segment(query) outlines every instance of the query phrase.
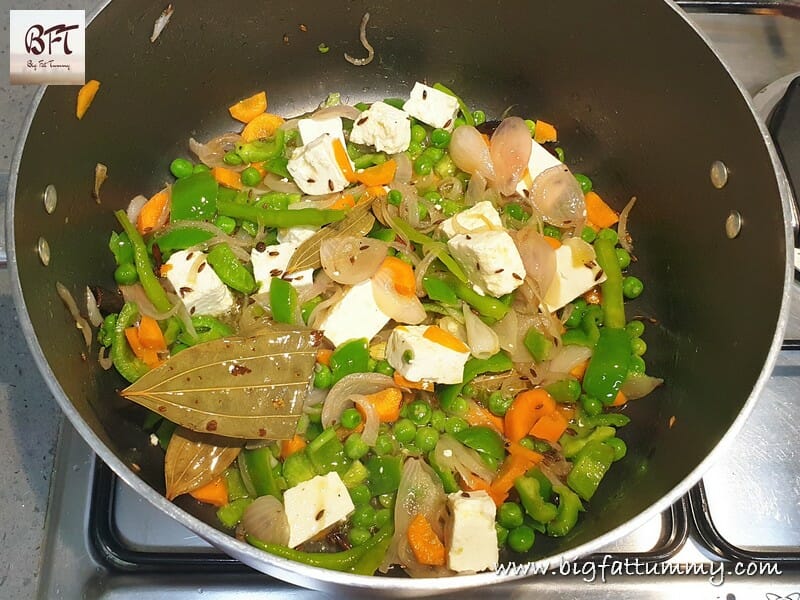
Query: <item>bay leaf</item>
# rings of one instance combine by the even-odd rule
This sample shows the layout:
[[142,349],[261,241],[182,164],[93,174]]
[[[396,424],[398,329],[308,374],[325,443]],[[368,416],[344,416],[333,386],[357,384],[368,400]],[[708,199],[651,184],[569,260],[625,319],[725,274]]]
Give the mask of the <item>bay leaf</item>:
[[178,496],[192,491],[212,481],[224,472],[238,456],[242,448],[241,441],[214,435],[199,433],[179,427],[173,434],[168,445],[165,458],[165,471],[166,498],[171,500]]
[[120,393],[125,397],[152,410],[181,426],[194,431],[244,439],[290,439],[294,434],[313,375],[317,346],[321,339],[321,333],[308,329],[274,327],[265,329],[252,337],[228,337],[192,346],[170,358],[162,365],[148,372]]
[[326,240],[344,236],[363,237],[371,230],[375,222],[375,218],[371,211],[371,200],[353,207],[343,220],[322,228],[299,246],[292,256],[285,271],[286,274],[307,269],[316,269],[321,267],[320,255],[319,253],[322,242]]

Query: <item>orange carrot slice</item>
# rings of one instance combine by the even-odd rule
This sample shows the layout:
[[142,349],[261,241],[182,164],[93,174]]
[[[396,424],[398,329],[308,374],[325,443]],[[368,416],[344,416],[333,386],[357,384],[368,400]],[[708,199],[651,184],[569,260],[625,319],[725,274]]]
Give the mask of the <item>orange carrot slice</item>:
[[418,513],[410,523],[407,532],[407,538],[411,549],[417,561],[421,564],[435,566],[443,566],[445,563],[445,547],[434,531],[428,519],[422,514]]
[[233,118],[244,123],[248,123],[258,116],[266,111],[267,107],[267,97],[265,92],[261,91],[249,97],[244,99],[229,107],[229,112]]
[[90,80],[80,88],[77,97],[76,115],[79,120],[82,119],[85,114],[92,103],[100,87],[100,82],[96,80]]
[[214,167],[211,171],[213,176],[218,183],[226,187],[237,190],[241,190],[243,186],[241,180],[239,173],[230,169],[223,167]]
[[191,496],[201,502],[207,503],[217,507],[225,506],[228,502],[228,491],[227,482],[224,476],[220,476],[208,483],[196,489],[189,492]]
[[433,342],[455,351],[463,353],[469,351],[469,348],[459,339],[450,333],[435,325],[431,325],[424,332],[423,337]]
[[619,221],[619,216],[596,192],[590,191],[585,196],[585,201],[587,214],[587,218],[590,223],[598,228],[605,228],[610,227]]
[[169,190],[165,188],[151,197],[142,207],[137,218],[137,230],[144,235],[152,231],[156,226],[170,198]]
[[557,141],[558,137],[556,127],[546,121],[537,120],[535,124],[534,135],[534,140],[538,143],[552,142]]
[[284,123],[284,119],[280,116],[269,113],[262,113],[251,120],[242,130],[241,137],[243,142],[249,142],[255,140],[268,138],[273,136],[280,125]]

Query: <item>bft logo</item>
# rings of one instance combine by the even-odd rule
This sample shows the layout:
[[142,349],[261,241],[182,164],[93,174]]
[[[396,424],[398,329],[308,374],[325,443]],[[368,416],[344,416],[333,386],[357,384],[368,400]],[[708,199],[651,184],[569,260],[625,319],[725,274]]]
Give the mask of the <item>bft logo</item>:
[[76,10],[10,10],[10,80],[12,84],[54,84],[79,85],[85,83],[85,12]]

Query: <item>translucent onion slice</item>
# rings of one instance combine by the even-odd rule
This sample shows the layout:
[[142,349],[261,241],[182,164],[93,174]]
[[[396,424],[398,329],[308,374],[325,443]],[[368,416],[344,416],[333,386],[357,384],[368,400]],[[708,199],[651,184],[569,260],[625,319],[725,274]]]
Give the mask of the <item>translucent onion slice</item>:
[[95,297],[90,288],[87,285],[85,291],[85,296],[87,311],[87,318],[94,327],[99,327],[103,322],[103,318],[101,314]]
[[355,373],[344,377],[332,386],[324,402],[321,414],[321,424],[325,429],[338,420],[343,410],[353,403],[352,396],[357,395],[369,395],[391,387],[396,387],[391,377],[377,373]]
[[471,353],[475,358],[482,359],[488,358],[499,352],[500,348],[499,338],[496,332],[486,324],[464,303],[463,312],[468,343]]
[[596,254],[592,245],[577,237],[570,237],[562,240],[563,244],[570,247],[572,252],[573,260],[576,266],[583,265],[588,265],[595,262],[596,258]]
[[484,179],[492,181],[495,179],[495,170],[489,148],[483,137],[475,127],[466,125],[454,129],[449,147],[451,157],[455,164],[462,170],[473,175],[480,174]]
[[374,300],[381,311],[396,322],[415,325],[425,320],[426,312],[415,292],[409,295],[399,292],[396,287],[392,271],[387,268],[379,268],[371,278]]
[[632,238],[628,229],[628,221],[630,213],[637,200],[636,197],[632,197],[620,213],[619,218],[618,230],[620,246],[630,253],[633,252]]
[[586,218],[586,210],[584,196],[579,184],[575,178],[566,166],[562,165],[549,168],[536,177],[531,188],[530,201],[535,209],[541,214],[545,221],[559,227],[572,227],[584,222]]
[[635,400],[646,396],[663,383],[664,379],[649,376],[645,374],[636,374],[627,377],[620,390],[628,400]]
[[561,373],[565,374],[570,372],[573,368],[586,361],[591,357],[592,350],[584,346],[574,345],[562,346],[556,355],[550,361],[549,369],[551,373]]
[[365,417],[364,423],[364,427],[361,433],[362,440],[369,446],[374,446],[378,435],[380,422],[378,413],[374,405],[369,402],[364,395],[355,394],[350,397],[355,405],[360,407]]
[[325,239],[320,246],[320,258],[323,270],[333,281],[346,285],[353,285],[369,279],[376,272],[387,255],[388,245],[384,242],[371,238],[345,236]]
[[149,200],[144,195],[136,195],[129,203],[126,212],[128,219],[131,223],[136,224],[140,212],[145,203]]
[[91,347],[92,339],[92,330],[88,321],[80,315],[75,299],[67,288],[59,282],[56,282],[56,289],[59,296],[67,308],[75,322],[76,326],[80,331],[83,336],[87,348]]
[[530,131],[521,117],[508,117],[502,121],[491,137],[490,155],[495,171],[495,185],[502,195],[513,195],[516,191],[516,187],[527,167],[532,148]]
[[245,509],[243,515],[241,523],[246,533],[265,543],[276,544],[287,546],[289,539],[289,526],[283,505],[275,496],[267,495],[258,498]]
[[224,156],[227,152],[235,149],[235,145],[240,139],[240,135],[235,133],[226,133],[210,140],[204,144],[199,142],[193,138],[189,139],[189,150],[194,153],[202,163],[210,167],[224,166],[230,168],[223,160]]
[[463,480],[468,481],[475,475],[488,482],[493,481],[495,473],[485,464],[476,451],[462,445],[448,434],[444,434],[440,437],[434,450],[435,462],[441,469],[456,470]]
[[534,227],[524,227],[513,236],[528,277],[537,284],[540,295],[544,295],[552,282],[556,271],[556,258],[554,249]]

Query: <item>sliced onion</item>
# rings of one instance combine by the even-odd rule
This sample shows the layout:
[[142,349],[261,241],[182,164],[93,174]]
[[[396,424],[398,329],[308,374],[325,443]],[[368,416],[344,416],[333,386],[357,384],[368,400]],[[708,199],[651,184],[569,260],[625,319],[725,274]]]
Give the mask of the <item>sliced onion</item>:
[[257,193],[263,193],[269,191],[274,191],[284,193],[301,193],[300,189],[294,182],[285,180],[279,176],[273,173],[266,173],[262,181],[257,188],[254,188]]
[[298,290],[298,302],[301,304],[326,292],[333,286],[332,282],[323,270],[318,270],[314,277],[312,285]]
[[130,302],[136,304],[140,314],[159,320],[164,320],[170,318],[178,313],[178,307],[176,302],[173,302],[173,306],[169,311],[163,312],[158,311],[147,296],[140,282],[132,285],[120,285],[119,288],[126,302]]
[[386,243],[376,239],[360,237],[344,236],[325,239],[320,246],[320,259],[324,272],[335,282],[347,285],[353,285],[369,279],[376,272],[387,255],[388,247]]
[[110,370],[113,365],[112,359],[107,355],[109,349],[101,345],[98,352],[98,364],[105,370]]
[[97,163],[95,167],[95,173],[93,191],[93,196],[99,204],[100,202],[100,189],[104,182],[107,178],[107,166],[101,163]]
[[287,546],[289,539],[289,526],[283,504],[276,498],[270,494],[256,498],[244,511],[241,523],[247,534],[265,543],[276,544]]
[[556,258],[554,249],[534,227],[526,226],[519,230],[512,236],[522,259],[527,275],[537,286],[539,295],[544,295],[552,282],[556,271]]
[[541,214],[545,221],[559,227],[573,227],[584,222],[586,218],[586,211],[584,195],[576,179],[565,165],[550,167],[534,179],[529,199],[534,208]]
[[56,289],[59,296],[67,308],[75,322],[76,326],[81,332],[85,341],[87,348],[91,346],[92,340],[92,330],[90,325],[86,319],[80,315],[77,305],[73,296],[65,286],[59,282],[56,282]]
[[499,352],[500,348],[499,339],[497,334],[492,328],[487,325],[464,303],[463,312],[468,343],[472,356],[479,359],[485,359]]
[[576,267],[582,265],[587,266],[595,264],[596,258],[596,254],[593,246],[582,239],[578,237],[569,237],[562,240],[563,244],[570,247],[572,253],[573,263]]
[[90,288],[86,285],[85,296],[87,311],[87,316],[90,323],[95,327],[99,327],[103,322],[103,318],[101,314],[95,297]]
[[344,294],[344,290],[340,285],[335,285],[334,291],[331,295],[316,306],[309,315],[308,320],[309,327],[318,328],[324,315],[326,314],[328,309],[340,301]]
[[621,212],[619,216],[618,231],[620,246],[630,253],[633,252],[632,238],[628,230],[628,222],[629,214],[636,202],[636,197],[632,197],[630,201],[626,205]]
[[355,373],[344,377],[331,387],[325,400],[321,415],[321,423],[324,428],[328,427],[339,418],[343,410],[349,406],[354,395],[367,395],[382,391],[390,387],[396,387],[391,377],[377,373]]
[[479,174],[486,179],[491,181],[495,180],[495,170],[489,148],[479,131],[473,126],[464,125],[454,130],[449,147],[451,157],[455,164],[462,170],[473,175]]
[[645,374],[634,374],[627,377],[620,390],[628,400],[635,400],[643,397],[649,394],[657,387],[663,384],[664,380],[660,378],[652,377]]
[[464,191],[464,187],[461,180],[454,176],[448,176],[441,180],[438,186],[439,193],[445,198],[452,200],[459,200],[462,196]]
[[235,144],[241,140],[240,135],[235,133],[226,133],[208,141],[204,144],[197,141],[193,138],[189,139],[189,150],[194,153],[202,163],[210,167],[227,166],[223,159],[225,154],[235,148]]
[[382,312],[397,322],[414,325],[423,322],[427,315],[424,308],[415,292],[409,296],[397,292],[391,270],[384,268],[379,268],[371,278],[373,294],[376,303]]
[[374,405],[369,402],[364,395],[355,394],[351,396],[352,402],[361,408],[365,416],[364,427],[361,433],[362,440],[369,446],[374,446],[378,435],[380,422],[379,416]]
[[441,255],[444,250],[444,246],[436,246],[424,256],[422,260],[415,266],[415,279],[418,298],[425,295],[423,284],[423,280],[428,269],[433,262]]
[[467,206],[473,206],[483,200],[486,192],[487,182],[485,178],[480,173],[476,173],[471,177],[466,190],[464,200],[464,204]]
[[336,104],[338,105],[324,107],[317,110],[312,113],[310,118],[318,119],[336,117],[344,118],[352,120],[356,120],[361,113],[358,109],[353,106],[344,104]]
[[533,316],[519,313],[515,310],[510,310],[503,318],[492,326],[493,331],[497,334],[500,347],[508,352],[513,362],[517,363],[528,362],[531,358],[523,342],[525,335],[533,323]]
[[127,217],[130,222],[135,225],[142,208],[149,199],[142,195],[137,195],[130,201],[126,210]]
[[392,159],[394,159],[397,165],[394,178],[392,185],[394,187],[398,184],[407,184],[411,181],[413,174],[412,161],[406,152],[402,152],[397,154],[392,155]]
[[464,481],[470,481],[474,474],[489,483],[494,479],[495,473],[485,464],[476,451],[464,446],[448,434],[444,434],[439,439],[434,451],[435,462],[441,469],[457,471]]
[[564,374],[569,373],[572,369],[588,360],[592,354],[592,350],[584,346],[575,345],[561,346],[557,354],[551,359],[549,367],[551,372]]
[[446,316],[439,319],[437,324],[442,329],[446,331],[466,344],[467,344],[467,331],[464,325],[455,318],[451,316]]
[[491,138],[490,154],[495,171],[495,184],[500,193],[507,196],[515,193],[518,184],[527,167],[532,148],[530,131],[521,117],[508,117],[503,120],[493,134]]

